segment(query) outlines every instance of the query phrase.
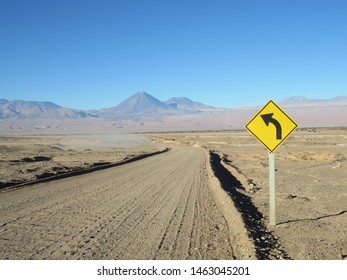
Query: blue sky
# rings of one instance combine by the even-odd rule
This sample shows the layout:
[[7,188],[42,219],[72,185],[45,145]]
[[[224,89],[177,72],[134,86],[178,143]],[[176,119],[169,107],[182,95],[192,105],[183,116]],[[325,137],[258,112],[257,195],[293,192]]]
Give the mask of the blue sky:
[[326,99],[347,94],[347,1],[273,0],[212,0],[208,1],[154,0],[74,0],[0,0],[0,98],[51,101],[66,107],[85,109],[97,109],[116,105],[129,96],[143,90],[163,101],[175,96],[183,96],[217,107],[234,107],[262,105],[271,98],[278,101],[291,96],[302,96]]

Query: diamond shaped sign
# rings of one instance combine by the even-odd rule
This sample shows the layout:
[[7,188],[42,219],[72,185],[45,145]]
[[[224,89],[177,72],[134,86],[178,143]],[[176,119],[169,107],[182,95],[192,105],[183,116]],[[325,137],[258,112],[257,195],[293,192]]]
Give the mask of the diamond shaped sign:
[[271,153],[286,140],[289,135],[297,128],[297,124],[277,105],[271,100],[246,124],[246,129],[256,137]]

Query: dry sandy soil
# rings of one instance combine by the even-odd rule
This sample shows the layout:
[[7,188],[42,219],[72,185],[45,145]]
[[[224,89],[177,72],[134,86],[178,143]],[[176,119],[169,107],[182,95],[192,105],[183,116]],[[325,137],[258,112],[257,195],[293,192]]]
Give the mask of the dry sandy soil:
[[[207,181],[200,182],[201,173],[205,173],[205,168],[201,161],[205,156],[204,152],[181,147],[174,152],[170,151],[166,156],[158,155],[147,159],[77,177],[51,182],[44,187],[38,185],[28,188],[4,193],[0,196],[2,212],[7,211],[6,217],[1,217],[1,237],[0,244],[3,258],[55,259],[166,259],[233,258],[234,253],[226,230],[227,226],[211,197],[206,195]],[[187,159],[192,156],[195,169],[190,169],[190,163]],[[176,162],[173,169],[169,163]]]
[[110,135],[66,135],[52,136],[48,135],[22,136],[16,136],[0,137],[0,189],[6,187],[20,185],[21,183],[34,182],[38,179],[48,178],[60,174],[73,173],[123,161],[134,157],[140,155],[158,151],[162,148],[157,145],[153,145],[148,137],[138,134],[112,134]]
[[[345,259],[347,254],[347,225],[346,220],[347,202],[347,186],[345,182],[347,149],[347,129],[306,129],[295,132],[276,152],[277,210],[277,226],[268,226],[268,153],[247,131],[174,133],[107,135],[76,135],[8,137],[0,137],[0,179],[3,189],[0,193],[0,259],[256,259]],[[46,182],[8,191],[3,187],[49,178],[58,174],[87,170],[132,158],[136,155],[160,151],[169,146],[170,151],[123,165],[68,178]]]
[[[184,145],[199,145],[208,150],[214,151],[223,158],[223,165],[241,185],[239,192],[245,193],[251,200],[262,215],[263,223],[279,241],[281,246],[291,259],[331,259],[338,260],[347,258],[347,185],[346,181],[347,167],[347,128],[315,128],[313,129],[299,129],[281,146],[276,151],[276,173],[277,223],[275,227],[269,226],[268,165],[268,153],[262,145],[251,135],[245,131],[192,133],[158,134],[154,138],[163,142],[180,143]],[[250,225],[248,230],[250,235],[252,230]]]
[[[0,194],[0,243],[1,259],[216,259],[255,258],[252,245],[244,234],[238,235],[241,231],[245,232],[241,221],[236,215],[233,221],[233,235],[229,229],[230,225],[221,211],[216,201],[222,202],[226,198],[216,189],[211,189],[210,179],[206,151],[200,148],[180,146],[173,146],[169,151],[126,164],[77,176],[36,184],[31,186],[14,189],[4,189]],[[104,153],[94,154],[94,160],[103,158]],[[149,147],[157,149],[163,146],[157,143]],[[19,167],[25,163],[16,162]]]

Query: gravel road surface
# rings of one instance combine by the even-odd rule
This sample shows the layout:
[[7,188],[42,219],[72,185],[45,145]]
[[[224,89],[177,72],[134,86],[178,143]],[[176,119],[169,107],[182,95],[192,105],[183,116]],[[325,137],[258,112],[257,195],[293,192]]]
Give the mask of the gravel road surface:
[[0,193],[0,259],[233,259],[234,254],[226,221],[216,205],[211,194],[206,166],[207,162],[206,153],[198,148],[178,146],[165,153],[124,165],[83,175],[35,185],[30,187]]

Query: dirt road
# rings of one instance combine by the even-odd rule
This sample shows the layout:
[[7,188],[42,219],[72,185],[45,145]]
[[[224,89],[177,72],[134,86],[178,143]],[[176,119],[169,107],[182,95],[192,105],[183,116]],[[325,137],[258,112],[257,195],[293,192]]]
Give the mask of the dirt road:
[[38,184],[31,187],[0,193],[0,259],[232,259],[234,255],[226,221],[216,205],[210,191],[206,165],[206,155],[202,149],[188,147],[175,147],[169,152],[117,167],[47,183]]

